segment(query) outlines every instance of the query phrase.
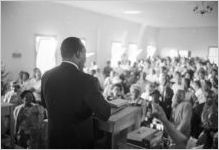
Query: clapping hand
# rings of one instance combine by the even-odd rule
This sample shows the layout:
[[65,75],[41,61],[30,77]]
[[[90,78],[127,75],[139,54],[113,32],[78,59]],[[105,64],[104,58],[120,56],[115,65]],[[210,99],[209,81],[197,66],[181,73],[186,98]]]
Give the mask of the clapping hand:
[[153,102],[152,103],[152,116],[156,117],[157,118],[162,121],[167,120],[166,114],[165,113],[161,106],[158,106],[160,105]]

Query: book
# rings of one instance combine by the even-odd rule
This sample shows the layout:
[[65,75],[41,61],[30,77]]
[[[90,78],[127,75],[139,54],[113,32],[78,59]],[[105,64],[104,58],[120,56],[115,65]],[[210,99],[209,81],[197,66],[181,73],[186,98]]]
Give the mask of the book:
[[150,140],[157,131],[157,130],[152,129],[147,127],[142,127],[138,129],[133,131],[133,132],[128,133],[127,138],[129,140],[140,141],[140,142],[144,140],[144,139],[146,140]]

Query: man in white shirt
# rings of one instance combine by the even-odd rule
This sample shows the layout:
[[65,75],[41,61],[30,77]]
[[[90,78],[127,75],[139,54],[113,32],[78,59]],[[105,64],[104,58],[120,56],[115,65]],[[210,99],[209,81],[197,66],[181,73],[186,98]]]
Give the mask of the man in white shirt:
[[196,95],[199,104],[205,103],[206,99],[204,95],[204,93],[201,87],[201,85],[200,81],[195,81],[194,87],[196,92],[195,93],[195,97]]

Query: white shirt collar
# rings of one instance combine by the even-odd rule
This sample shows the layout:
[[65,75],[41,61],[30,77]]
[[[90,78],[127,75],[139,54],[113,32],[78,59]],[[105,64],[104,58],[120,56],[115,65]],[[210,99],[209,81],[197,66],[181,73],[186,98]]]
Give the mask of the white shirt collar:
[[74,65],[77,69],[79,69],[78,65],[73,62],[69,61],[61,61],[67,63]]

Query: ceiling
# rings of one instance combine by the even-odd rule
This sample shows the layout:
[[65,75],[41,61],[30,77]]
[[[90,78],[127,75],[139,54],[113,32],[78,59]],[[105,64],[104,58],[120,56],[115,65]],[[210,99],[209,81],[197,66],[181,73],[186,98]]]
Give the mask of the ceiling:
[[[218,27],[218,5],[217,1],[211,2],[209,0],[210,5],[213,6],[213,12],[204,16],[198,15],[193,12],[193,8],[198,4],[200,4],[200,1],[147,1],[143,0],[121,1],[122,0],[116,1],[87,1],[85,0],[81,1],[61,1],[57,3],[64,4],[75,7],[111,16],[116,17],[150,26],[159,27]],[[133,10],[141,11],[141,14],[124,14],[124,11],[128,11]]]

